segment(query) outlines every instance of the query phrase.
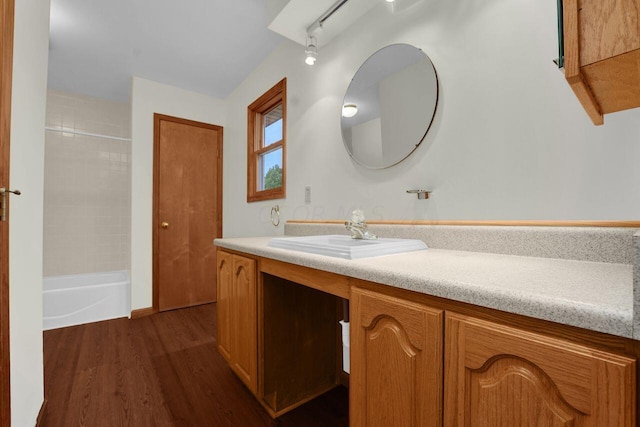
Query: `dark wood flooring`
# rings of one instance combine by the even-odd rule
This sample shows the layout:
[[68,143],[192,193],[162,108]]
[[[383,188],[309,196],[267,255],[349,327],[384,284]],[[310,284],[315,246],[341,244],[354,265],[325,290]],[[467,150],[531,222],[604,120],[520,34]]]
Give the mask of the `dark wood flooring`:
[[234,374],[216,350],[216,308],[215,303],[196,307],[166,312],[134,320],[119,319],[53,330],[44,332],[45,395],[48,401],[43,426],[63,427],[72,426],[112,427],[123,426],[220,426],[257,427],[261,426],[316,427],[348,426],[348,390],[340,387],[273,421],[268,414]]

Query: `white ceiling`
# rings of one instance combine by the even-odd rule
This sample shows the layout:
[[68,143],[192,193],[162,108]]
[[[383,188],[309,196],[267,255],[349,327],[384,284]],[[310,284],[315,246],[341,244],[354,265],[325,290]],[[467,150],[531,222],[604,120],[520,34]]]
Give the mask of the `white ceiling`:
[[50,88],[84,94],[110,100],[129,101],[132,75],[225,99],[284,38],[267,29],[267,0],[51,0],[51,19],[48,84]]

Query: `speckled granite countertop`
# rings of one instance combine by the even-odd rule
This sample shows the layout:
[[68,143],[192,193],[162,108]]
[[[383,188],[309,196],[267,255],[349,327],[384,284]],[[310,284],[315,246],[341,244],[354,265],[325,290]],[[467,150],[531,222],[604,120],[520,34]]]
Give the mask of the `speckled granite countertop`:
[[633,338],[633,265],[626,264],[495,254],[431,248],[415,252],[356,260],[347,260],[268,247],[269,237],[215,239],[215,245],[224,248],[396,287],[463,302],[629,338]]

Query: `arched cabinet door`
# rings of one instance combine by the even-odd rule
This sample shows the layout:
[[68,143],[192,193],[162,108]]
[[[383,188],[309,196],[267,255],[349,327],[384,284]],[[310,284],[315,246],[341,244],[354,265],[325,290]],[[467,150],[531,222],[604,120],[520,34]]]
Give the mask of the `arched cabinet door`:
[[217,333],[218,350],[221,355],[230,363],[233,352],[233,334],[231,329],[234,322],[232,318],[233,278],[233,255],[227,252],[218,250],[217,255]]
[[350,410],[352,427],[406,427],[435,427],[442,425],[442,350],[443,312],[420,304],[353,287],[351,298],[351,341]]
[[234,304],[233,315],[237,316],[234,321],[235,329],[234,337],[235,341],[235,354],[230,366],[253,393],[257,392],[257,326],[256,261],[252,259],[234,255],[233,259],[234,273]]
[[512,427],[635,427],[635,360],[571,342],[457,314],[447,313],[445,325],[445,426]]
[[218,250],[217,257],[218,274],[217,329],[218,351],[229,363],[231,368],[252,392],[257,392],[257,271],[256,260]]

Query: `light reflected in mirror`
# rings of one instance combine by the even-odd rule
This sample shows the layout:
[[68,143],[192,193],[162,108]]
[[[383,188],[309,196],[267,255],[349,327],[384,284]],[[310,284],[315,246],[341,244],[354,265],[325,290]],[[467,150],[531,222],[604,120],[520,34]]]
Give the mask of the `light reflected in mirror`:
[[347,90],[343,103],[341,127],[345,148],[356,162],[370,169],[381,169],[395,165],[410,155],[419,145],[427,134],[435,115],[438,98],[438,83],[436,71],[428,56],[421,50],[408,44],[394,44],[381,49],[369,57],[355,74]]

